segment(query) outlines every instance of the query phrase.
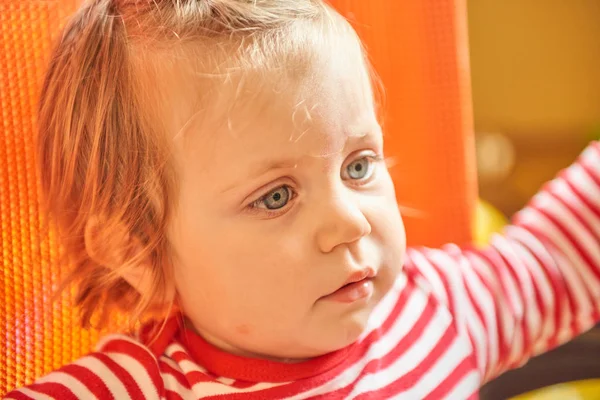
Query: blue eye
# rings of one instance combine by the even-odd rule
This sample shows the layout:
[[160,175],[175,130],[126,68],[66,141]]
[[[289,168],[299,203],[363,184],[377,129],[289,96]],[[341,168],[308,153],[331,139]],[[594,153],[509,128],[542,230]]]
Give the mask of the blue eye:
[[352,179],[356,180],[365,179],[371,173],[372,165],[370,157],[363,157],[351,163],[346,167],[346,171],[351,180]]
[[285,207],[289,201],[292,195],[290,186],[283,185],[266,194],[255,202],[255,207],[260,208],[265,208],[271,210],[276,210]]

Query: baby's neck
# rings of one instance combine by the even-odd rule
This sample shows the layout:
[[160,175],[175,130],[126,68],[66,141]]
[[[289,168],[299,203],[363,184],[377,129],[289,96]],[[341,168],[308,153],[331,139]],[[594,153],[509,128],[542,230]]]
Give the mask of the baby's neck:
[[310,360],[305,358],[280,358],[246,351],[238,348],[208,334],[200,332],[192,323],[188,318],[184,318],[184,327],[192,331],[203,339],[208,343],[222,351],[238,356],[248,358],[271,361],[280,363],[291,364],[298,364]]

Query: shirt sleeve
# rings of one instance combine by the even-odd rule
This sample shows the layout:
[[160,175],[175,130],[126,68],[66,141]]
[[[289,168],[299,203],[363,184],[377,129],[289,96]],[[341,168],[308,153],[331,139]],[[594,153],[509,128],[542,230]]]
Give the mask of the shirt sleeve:
[[29,386],[16,389],[5,395],[4,399],[20,400],[31,399],[48,399],[48,398],[69,400],[82,399],[133,399],[156,400],[164,398],[164,389],[163,384],[156,360],[149,350],[139,343],[128,337],[120,335],[112,335],[99,344],[98,351],[87,355],[39,379]]
[[451,245],[438,249],[408,249],[407,272],[413,273],[448,307],[454,318],[459,334],[467,336],[471,343],[478,367],[484,381],[491,379],[504,371],[521,365],[532,356],[550,349],[591,328],[599,320],[600,312],[600,142],[593,142],[582,154],[576,162],[547,184],[512,221],[502,234],[494,236],[488,247],[481,249],[461,248]]

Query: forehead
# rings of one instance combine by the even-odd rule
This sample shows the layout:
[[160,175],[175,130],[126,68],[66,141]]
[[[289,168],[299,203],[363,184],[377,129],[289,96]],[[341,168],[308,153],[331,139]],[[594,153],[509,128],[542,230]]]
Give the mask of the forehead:
[[310,66],[300,69],[293,67],[271,70],[253,70],[230,74],[220,83],[213,86],[197,116],[185,134],[189,146],[198,141],[231,141],[260,143],[265,142],[297,145],[308,139],[325,141],[335,139],[333,133],[352,134],[356,131],[363,131],[365,125],[376,125],[376,119],[369,73],[358,45],[354,51],[324,51],[311,61]]
[[227,170],[247,169],[250,164],[272,157],[296,159],[304,157],[326,157],[341,151],[349,136],[362,135],[371,131],[378,133],[379,127],[375,115],[370,77],[359,42],[352,35],[342,35],[333,41],[320,43],[295,56],[288,55],[273,63],[270,68],[234,68],[209,80],[201,79],[182,87],[182,91],[203,90],[199,100],[188,102],[184,107],[194,110],[176,136],[175,141],[176,156],[187,170],[207,170],[207,163],[212,166],[228,163]]

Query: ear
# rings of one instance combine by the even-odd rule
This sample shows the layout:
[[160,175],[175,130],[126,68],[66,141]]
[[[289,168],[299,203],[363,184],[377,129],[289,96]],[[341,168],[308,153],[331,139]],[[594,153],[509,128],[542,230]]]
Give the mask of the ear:
[[[138,239],[131,235],[121,222],[101,223],[99,218],[91,218],[86,225],[85,234],[86,251],[93,260],[110,269],[127,282],[141,295],[153,299],[152,308],[172,305],[176,297],[176,291],[173,279],[169,279],[171,275],[169,270],[154,271],[155,267],[150,259],[142,259],[132,264],[128,262],[143,253],[143,246]],[[160,288],[158,294],[154,286],[156,280],[160,280]],[[166,264],[164,268],[170,268]]]
[[[144,297],[147,296],[152,299],[151,306],[154,308],[163,308],[173,304],[176,297],[176,291],[173,279],[169,279],[170,275],[167,271],[153,271],[154,266],[147,260],[119,272],[119,275],[126,281],[139,293]],[[161,280],[159,292],[157,294],[154,284],[157,279]]]

